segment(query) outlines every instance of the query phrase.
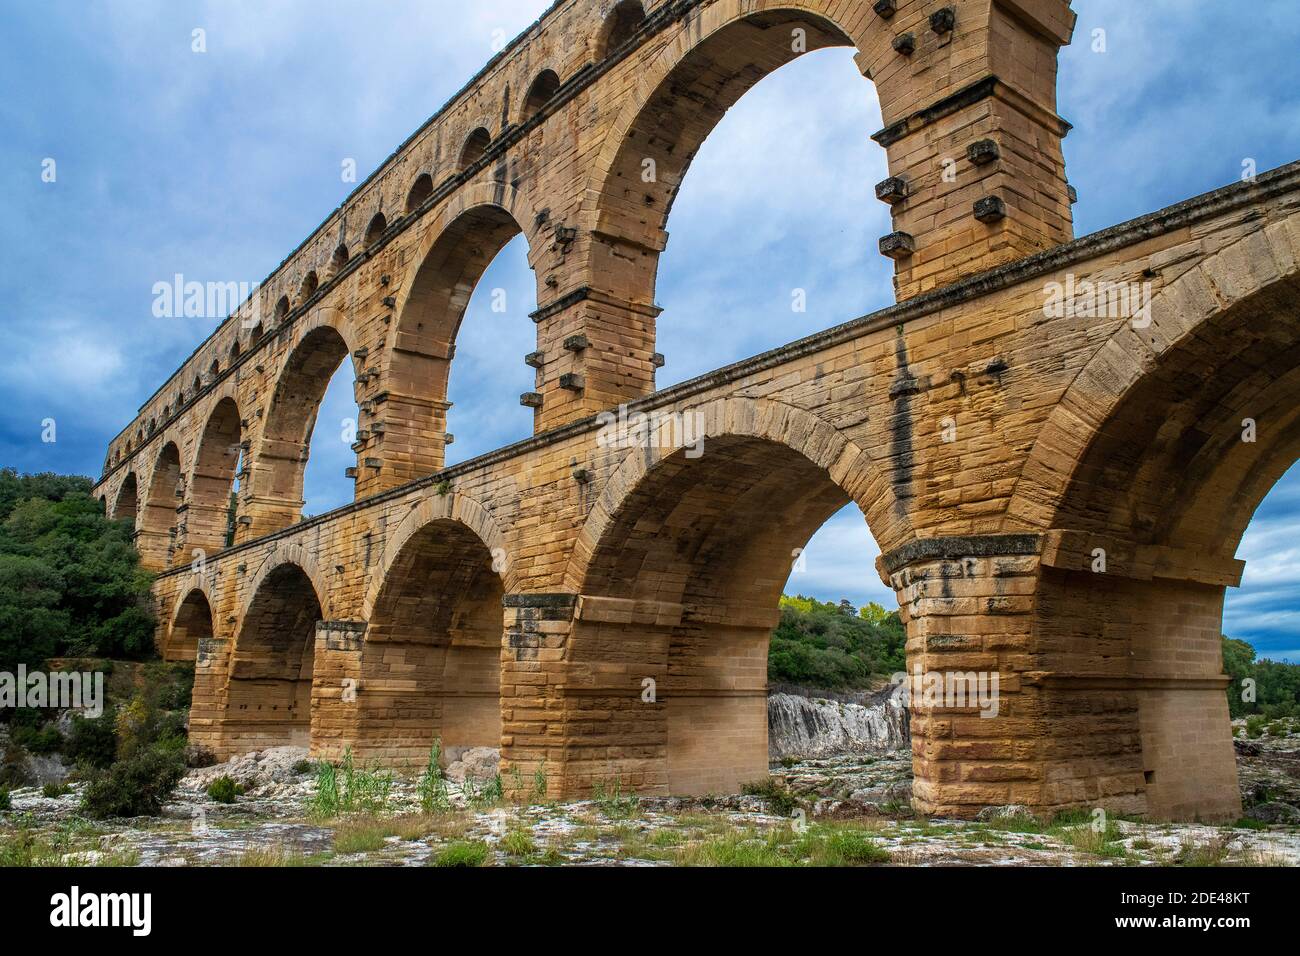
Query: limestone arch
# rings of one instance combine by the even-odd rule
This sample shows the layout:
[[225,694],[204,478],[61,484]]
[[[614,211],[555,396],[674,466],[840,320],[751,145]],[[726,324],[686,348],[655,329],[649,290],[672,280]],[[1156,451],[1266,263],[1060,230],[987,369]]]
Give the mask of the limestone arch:
[[[911,522],[893,492],[884,467],[867,450],[844,437],[834,426],[805,409],[772,400],[733,398],[715,400],[702,407],[677,409],[685,414],[697,413],[702,416],[705,456],[710,442],[726,436],[760,439],[788,447],[821,469],[859,506],[884,552],[892,551],[913,537]],[[564,575],[565,588],[580,593],[596,543],[608,533],[614,518],[631,492],[657,464],[688,446],[679,430],[674,435],[670,430],[658,446],[630,451],[611,476],[588,515],[577,538]]]
[[520,102],[518,122],[526,122],[538,114],[542,109],[556,94],[563,84],[558,68],[548,64],[537,70]]
[[481,125],[472,129],[466,136],[457,158],[455,173],[463,172],[480,160],[485,154],[492,142],[492,135],[487,125]]
[[368,621],[371,617],[380,592],[395,562],[413,536],[435,521],[453,521],[463,525],[476,536],[499,561],[506,591],[514,591],[518,582],[518,570],[509,559],[505,535],[489,511],[475,498],[466,492],[453,489],[443,496],[430,491],[403,517],[387,538],[379,562],[370,574],[362,609],[362,618]]
[[184,497],[183,479],[186,472],[178,443],[165,436],[154,458],[145,489],[142,508],[138,520],[137,548],[140,552],[142,565],[151,570],[162,570],[169,566],[174,557],[178,516],[177,509]]
[[354,372],[360,372],[355,331],[343,313],[332,307],[320,307],[293,325],[293,344],[281,362],[263,426],[251,455],[250,524],[241,526],[236,537],[240,542],[288,527],[300,520],[304,501],[303,484],[313,429],[330,380],[342,363],[350,362]]
[[196,661],[201,643],[215,638],[218,632],[213,600],[209,588],[203,583],[198,583],[183,592],[178,598],[169,620],[165,644],[162,649],[164,660],[171,661],[192,662]]
[[594,39],[594,61],[599,62],[604,60],[613,52],[630,39],[646,18],[644,4],[639,0],[619,0],[607,14]]
[[298,567],[311,583],[319,602],[324,620],[331,619],[331,594],[327,578],[310,550],[303,544],[293,542],[279,541],[263,559],[250,583],[244,591],[236,624],[236,631],[243,631],[244,620],[262,585],[269,576],[282,566],[290,565]]
[[390,430],[388,442],[394,441],[395,430],[415,447],[429,466],[402,476],[413,479],[441,467],[447,428],[448,394],[455,344],[468,304],[485,271],[505,246],[521,233],[529,243],[529,262],[535,266],[535,244],[527,226],[535,221],[524,194],[499,182],[477,182],[461,189],[431,217],[405,277],[395,307],[392,354],[383,374],[388,395],[387,418],[401,426]]
[[135,472],[129,472],[124,475],[114,498],[114,503],[110,514],[111,520],[131,520],[134,528],[137,522],[138,500],[138,484]]
[[[900,518],[893,515],[883,474],[862,451],[813,414],[786,404],[729,398],[703,407],[703,453],[692,459],[688,442],[668,442],[662,452],[646,446],[629,451],[611,477],[579,534],[564,583],[578,595],[573,630],[565,651],[574,741],[566,753],[565,777],[578,793],[612,777],[646,792],[681,794],[726,792],[767,773],[766,683],[768,640],[779,618],[779,597],[803,546],[826,521],[849,501],[890,524],[890,534],[901,534]],[[655,682],[656,698],[648,707],[642,695],[647,677]],[[884,548],[894,543],[872,527]]]
[[233,527],[228,527],[234,484],[243,454],[244,431],[240,409],[231,383],[206,404],[207,415],[198,437],[193,463],[187,479],[186,554],[196,549],[212,555],[233,543]]
[[301,545],[280,542],[266,559],[245,593],[229,653],[224,685],[215,695],[215,724],[220,727],[219,742],[223,754],[235,754],[277,746],[310,747],[312,698],[316,660],[316,624],[329,618],[329,591],[315,562]]
[[[1234,818],[1241,810],[1222,665],[1221,639],[1225,588],[1239,583],[1243,567],[1234,557],[1250,518],[1268,491],[1300,453],[1300,219],[1293,216],[1228,245],[1170,282],[1151,300],[1150,324],[1123,319],[1057,402],[1030,453],[1006,515],[1009,527],[1048,531],[1036,590],[1035,650],[1044,673],[1090,674],[1114,684],[1107,701],[1088,700],[1086,688],[1046,687],[1043,700],[1053,713],[1106,712],[1109,733],[1087,729],[1075,742],[1079,760],[1095,761],[1098,775],[1134,780],[1134,792],[1147,813],[1164,818]],[[1259,433],[1243,441],[1244,419],[1257,419]],[[1069,774],[1049,763],[1047,773]]]
[[[1195,360],[1192,347],[1226,320],[1234,322],[1242,335],[1249,334],[1250,319],[1269,311],[1291,318],[1286,306],[1300,277],[1300,217],[1292,216],[1222,249],[1179,276],[1151,297],[1149,326],[1138,328],[1124,320],[1073,380],[1046,420],[1025,462],[1007,510],[1007,527],[1045,529],[1060,526],[1069,493],[1090,444],[1153,377],[1169,372],[1175,363]],[[1274,339],[1260,341],[1260,351],[1271,351],[1275,367],[1283,370],[1268,386],[1273,393],[1288,396],[1299,371],[1287,361],[1294,342],[1289,324],[1273,324]],[[1268,481],[1247,501],[1236,503],[1230,521],[1239,534],[1272,482]],[[1286,467],[1278,468],[1293,440],[1281,430],[1274,433],[1283,445],[1259,457],[1273,462],[1264,472],[1279,477]],[[1214,375],[1212,364],[1203,364],[1198,374]],[[1242,351],[1235,348],[1214,360]]]
[[501,677],[505,554],[499,533],[488,514],[472,498],[449,495],[425,498],[405,518],[385,545],[383,557],[372,576],[365,603],[366,632],[357,664],[358,693],[349,706],[352,734],[347,742],[358,755],[404,766],[421,766],[428,760],[435,740],[440,741],[444,764],[472,747],[500,748],[502,728]]
[[[640,239],[648,247],[661,250],[666,238],[663,228],[677,190],[696,151],[731,106],[760,80],[805,53],[838,45],[870,50],[875,16],[868,7],[848,13],[836,0],[787,0],[757,6],[751,0],[721,0],[684,16],[677,41],[666,44],[649,62],[637,62],[635,84],[590,166],[588,198],[585,208],[587,225],[598,233]],[[714,69],[717,52],[726,48],[735,28],[751,23],[769,31],[774,23],[796,27],[812,27],[804,50],[796,53],[788,35],[770,46],[773,61],[758,67],[749,51],[743,53],[724,86],[685,99],[682,108],[687,111],[673,132],[679,137],[664,156],[650,156],[642,137],[634,135],[638,122],[649,119],[661,122],[674,113],[666,104],[681,93],[677,79],[697,80],[688,74],[695,59],[707,70]],[[620,158],[635,157],[634,191],[646,194],[621,204],[614,200]],[[642,226],[638,235],[618,218],[633,210],[642,215],[650,208],[658,224]],[[655,158],[657,187],[647,190],[640,174],[645,158]]]

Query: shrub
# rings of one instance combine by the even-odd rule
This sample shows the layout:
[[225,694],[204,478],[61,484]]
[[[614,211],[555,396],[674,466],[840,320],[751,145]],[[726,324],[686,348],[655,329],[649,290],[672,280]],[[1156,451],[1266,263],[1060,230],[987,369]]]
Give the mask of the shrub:
[[480,867],[486,862],[489,850],[486,844],[480,841],[457,841],[448,845],[434,858],[433,865],[440,867]]
[[97,769],[105,769],[113,762],[117,749],[114,715],[108,710],[98,718],[88,718],[79,714],[72,716],[69,732],[64,742],[63,753],[75,763],[84,764]]
[[295,762],[291,769],[293,774],[299,776],[308,774],[312,772],[314,765],[312,761],[306,759],[302,759]]
[[14,730],[12,736],[13,741],[34,754],[49,754],[57,751],[62,747],[64,740],[63,736],[56,727],[51,724],[40,728],[20,727]]
[[0,788],[0,810],[7,810],[11,809],[11,803],[10,792],[8,789]]
[[530,834],[524,830],[513,830],[501,840],[501,848],[509,855],[515,857],[524,857],[532,855],[536,850],[536,846]]
[[83,811],[94,818],[147,816],[157,816],[184,773],[183,761],[175,750],[162,746],[155,746],[118,761],[88,786],[83,797]]
[[71,790],[67,784],[50,782],[43,785],[42,790],[43,796],[47,798],[57,798],[65,795]]
[[774,814],[789,817],[800,805],[798,800],[790,791],[779,784],[775,779],[769,777],[762,780],[742,784],[742,793],[763,798],[768,804]]
[[228,804],[234,803],[237,796],[243,794],[244,788],[227,775],[222,775],[213,780],[206,790],[209,798],[219,803]]

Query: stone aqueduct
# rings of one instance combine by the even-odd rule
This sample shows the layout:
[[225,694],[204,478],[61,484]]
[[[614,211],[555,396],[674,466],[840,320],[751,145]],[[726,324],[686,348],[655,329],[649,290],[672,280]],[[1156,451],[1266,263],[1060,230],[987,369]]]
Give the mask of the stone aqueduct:
[[[1226,818],[1239,811],[1219,645],[1224,590],[1242,577],[1235,551],[1255,507],[1300,451],[1300,164],[1074,241],[1055,99],[1057,53],[1074,28],[1067,0],[563,0],[503,52],[370,177],[161,388],[113,443],[96,491],[113,517],[134,517],[144,562],[157,571],[158,643],[168,659],[198,659],[190,732],[222,755],[288,742],[395,764],[422,763],[435,736],[451,747],[491,744],[529,782],[540,768],[553,798],[582,794],[602,780],[647,793],[723,792],[766,773],[765,654],[792,555],[837,508],[856,502],[883,551],[878,570],[899,595],[911,668],[999,674],[998,716],[913,700],[914,803],[921,812],[969,815],[985,805],[1100,806],[1170,818]],[[897,305],[679,385],[655,392],[655,274],[672,200],[694,153],[728,107],[763,76],[806,50],[848,45],[880,96],[890,177],[876,188],[895,220],[880,249],[895,259]],[[475,283],[498,249],[523,232],[537,285],[534,438],[446,468],[446,385],[458,326]],[[314,417],[331,372],[351,360],[359,417],[354,504],[302,521],[303,474]],[[598,415],[625,402],[633,413],[688,413],[703,425],[702,456],[665,432],[626,446],[604,440]],[[1044,305],[1052,282],[1150,289],[1143,316]],[[236,468],[240,478],[233,540],[226,519]]]

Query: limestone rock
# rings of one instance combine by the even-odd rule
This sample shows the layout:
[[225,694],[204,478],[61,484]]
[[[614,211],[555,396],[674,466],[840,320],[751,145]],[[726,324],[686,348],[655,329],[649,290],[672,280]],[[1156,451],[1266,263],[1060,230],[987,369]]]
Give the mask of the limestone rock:
[[778,693],[768,697],[769,754],[772,759],[817,757],[856,753],[878,753],[910,747],[907,709],[888,693],[877,695],[867,705]]

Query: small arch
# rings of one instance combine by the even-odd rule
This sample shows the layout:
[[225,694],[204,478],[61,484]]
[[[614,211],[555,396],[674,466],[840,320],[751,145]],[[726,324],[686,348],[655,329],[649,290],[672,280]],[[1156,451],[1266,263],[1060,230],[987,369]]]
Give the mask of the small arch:
[[214,637],[213,616],[210,601],[202,589],[194,588],[179,603],[171,623],[163,654],[164,660],[171,662],[193,662],[197,659],[200,643]]
[[219,375],[221,369],[220,364],[218,359],[213,359],[209,367],[209,372],[212,377],[215,378]]
[[290,300],[286,294],[277,301],[274,312],[274,316],[277,324],[282,323],[287,316],[290,310]]
[[467,139],[459,157],[458,171],[463,171],[481,159],[486,152],[491,142],[491,134],[486,128],[480,127],[472,132]]
[[196,375],[193,381],[193,389],[196,396],[202,389],[202,381],[201,377]]
[[525,98],[521,120],[526,121],[538,114],[547,102],[551,100],[559,90],[561,83],[559,76],[552,70],[548,69],[542,71],[533,82]]
[[597,44],[596,61],[602,61],[630,40],[645,21],[646,16],[642,3],[637,0],[621,0],[608,15],[601,29]]
[[299,300],[304,303],[311,299],[316,293],[319,287],[319,281],[317,273],[312,269],[305,276],[300,287],[299,296]]
[[237,340],[231,343],[229,354],[232,365],[241,356],[241,348],[240,344]]
[[433,181],[431,175],[427,173],[422,173],[416,179],[411,187],[406,201],[405,212],[409,214],[416,210],[433,194]]
[[259,321],[253,328],[251,336],[251,342],[257,342],[265,335],[265,327],[263,322]]
[[369,222],[365,235],[364,242],[367,249],[373,247],[382,237],[387,228],[387,221],[385,216],[381,213],[376,213]]
[[340,243],[333,252],[330,264],[330,271],[335,274],[344,268],[350,260],[350,253],[346,244]]

